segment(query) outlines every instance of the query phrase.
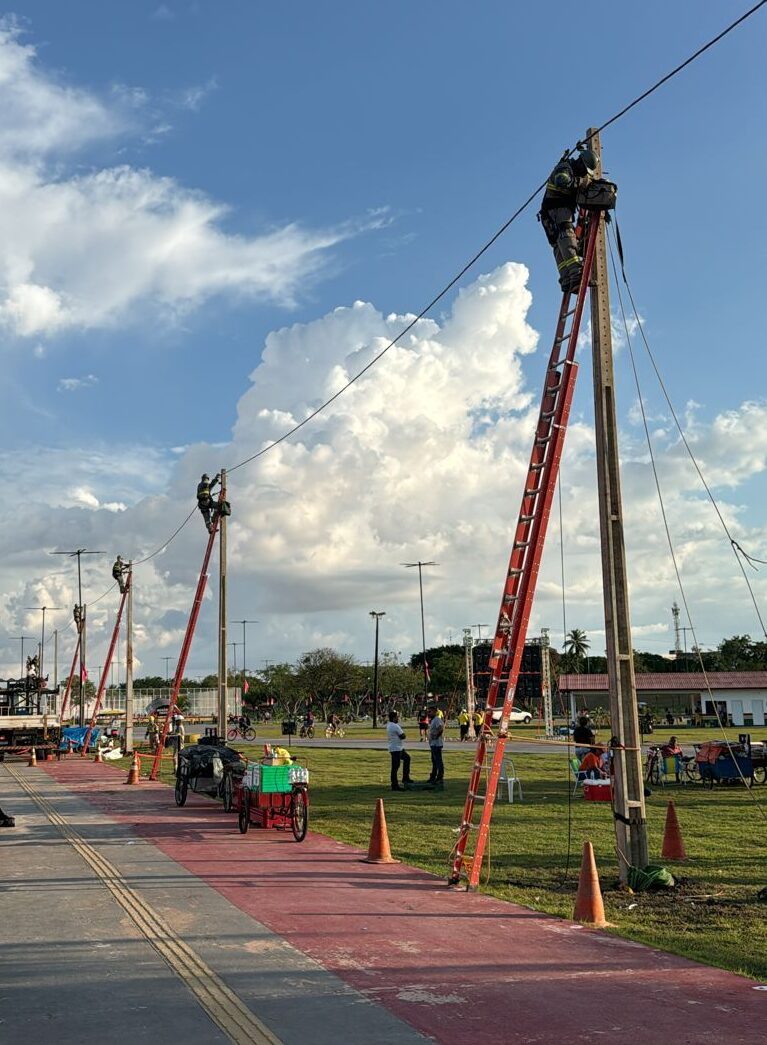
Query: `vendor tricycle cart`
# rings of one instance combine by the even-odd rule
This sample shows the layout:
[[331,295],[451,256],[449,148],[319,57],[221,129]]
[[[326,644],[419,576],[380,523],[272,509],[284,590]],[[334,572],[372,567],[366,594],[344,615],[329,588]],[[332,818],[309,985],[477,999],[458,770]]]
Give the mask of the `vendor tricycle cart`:
[[294,762],[289,764],[275,765],[266,760],[259,763],[250,763],[240,785],[235,792],[235,805],[238,811],[238,828],[244,835],[251,826],[281,830],[291,830],[296,841],[301,842],[306,836],[308,825],[308,770]]

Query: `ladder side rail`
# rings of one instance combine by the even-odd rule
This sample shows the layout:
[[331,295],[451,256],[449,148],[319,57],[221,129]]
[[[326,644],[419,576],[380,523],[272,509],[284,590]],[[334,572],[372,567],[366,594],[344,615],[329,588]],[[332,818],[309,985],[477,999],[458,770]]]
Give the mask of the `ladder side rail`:
[[216,513],[206,549],[193,603],[184,638],[174,678],[173,689],[170,698],[166,717],[155,754],[150,775],[151,780],[156,780],[162,755],[180,690],[207,582],[209,564],[216,535],[218,531],[219,514]]
[[94,705],[94,709],[84,738],[80,757],[87,757],[91,737],[102,702],[108,676],[115,650],[130,581],[130,577],[121,598],[110,643],[101,675]]
[[63,722],[71,691],[74,674],[79,654],[80,646],[80,635],[78,631],[78,637],[69,674],[67,680],[64,696],[60,713],[60,720],[63,727]]
[[[520,537],[526,535],[530,522],[522,522],[522,517],[533,512],[543,486],[543,468],[545,464],[547,443],[539,443],[546,413],[555,417],[564,378],[554,367],[558,360],[568,315],[568,309],[571,295],[567,294],[563,298],[557,323],[556,332],[547,367],[543,394],[520,510],[495,631],[490,664],[492,668],[500,636],[506,641],[506,633],[511,627],[511,617],[505,608],[510,605],[513,616],[521,578],[524,574],[527,547],[519,547]],[[492,709],[496,706],[499,683],[496,670],[492,670],[490,687],[486,701],[483,725],[479,736],[458,838],[454,851],[454,859],[450,882],[455,885],[459,881],[469,834],[487,752],[487,737],[492,721]]]
[[[506,711],[511,710],[530,610],[541,559],[555,483],[558,472],[578,367],[574,360],[578,334],[585,304],[586,291],[591,275],[601,214],[596,212],[589,224],[582,276],[575,307],[566,355],[562,362],[561,389],[556,405],[556,414],[552,422],[552,438],[546,445],[540,477],[539,503],[529,532],[523,570],[518,579],[516,595],[508,625],[503,620],[503,604],[499,618],[499,624],[494,637],[490,660],[491,678],[486,709],[486,725],[490,726],[500,686],[509,655],[518,650],[516,673],[507,682],[506,699],[512,698]],[[546,390],[559,375],[556,371],[548,370],[546,380]],[[535,464],[535,442],[530,466]],[[524,515],[525,497],[519,514]],[[563,302],[562,311],[566,308],[568,295]],[[508,651],[504,658],[503,649]]]
[[[518,523],[492,648],[490,664],[492,675],[485,710],[485,716],[456,847],[450,883],[455,883],[459,880],[487,748],[486,733],[490,729],[505,666],[512,655],[511,669],[508,673],[502,716],[502,731],[497,741],[487,785],[469,882],[469,889],[477,886],[505,746],[508,715],[512,707],[522,653],[553,495],[578,368],[574,361],[577,339],[593,262],[600,214],[596,213],[590,221],[583,270],[564,360],[558,361],[559,347],[564,339],[564,324],[568,315],[569,293],[564,296],[545,382],[544,391]],[[531,477],[538,475],[531,533],[526,528],[531,522],[525,523],[526,547],[518,548],[521,516],[530,515]],[[549,426],[552,438],[541,444],[537,441],[547,432],[541,431],[548,397],[553,397],[553,419]],[[511,616],[505,611],[509,594],[513,597]],[[553,363],[563,367],[561,375],[554,367]]]

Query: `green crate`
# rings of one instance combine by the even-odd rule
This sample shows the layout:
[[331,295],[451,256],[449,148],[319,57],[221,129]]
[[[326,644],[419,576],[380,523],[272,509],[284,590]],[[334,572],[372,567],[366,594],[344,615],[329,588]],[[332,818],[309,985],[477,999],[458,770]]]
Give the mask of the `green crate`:
[[290,773],[291,765],[278,765],[274,766],[262,764],[260,768],[260,791],[266,793],[286,793],[291,791]]

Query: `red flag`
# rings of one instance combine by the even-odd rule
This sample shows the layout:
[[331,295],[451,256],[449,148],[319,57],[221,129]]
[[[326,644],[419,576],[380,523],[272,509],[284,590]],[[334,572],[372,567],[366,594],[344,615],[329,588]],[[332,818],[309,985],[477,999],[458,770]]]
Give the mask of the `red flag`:
[[86,668],[84,664],[81,669],[81,681],[83,682],[87,681],[88,677],[88,673]]
[[430,669],[429,668],[428,661],[424,660],[426,680],[429,682],[431,681]]
[[243,695],[247,695],[249,691],[249,683],[246,677],[243,682],[243,688],[242,686]]

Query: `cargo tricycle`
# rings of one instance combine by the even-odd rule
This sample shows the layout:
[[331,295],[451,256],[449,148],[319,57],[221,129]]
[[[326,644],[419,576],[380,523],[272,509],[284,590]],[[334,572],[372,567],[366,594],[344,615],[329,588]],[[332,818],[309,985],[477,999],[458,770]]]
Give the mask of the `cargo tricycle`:
[[241,833],[247,833],[250,826],[283,830],[291,830],[296,841],[301,842],[306,836],[308,825],[308,770],[293,760],[287,764],[274,764],[272,759],[267,758],[257,762],[249,762],[241,782],[235,790],[234,803],[238,813],[238,825]]

